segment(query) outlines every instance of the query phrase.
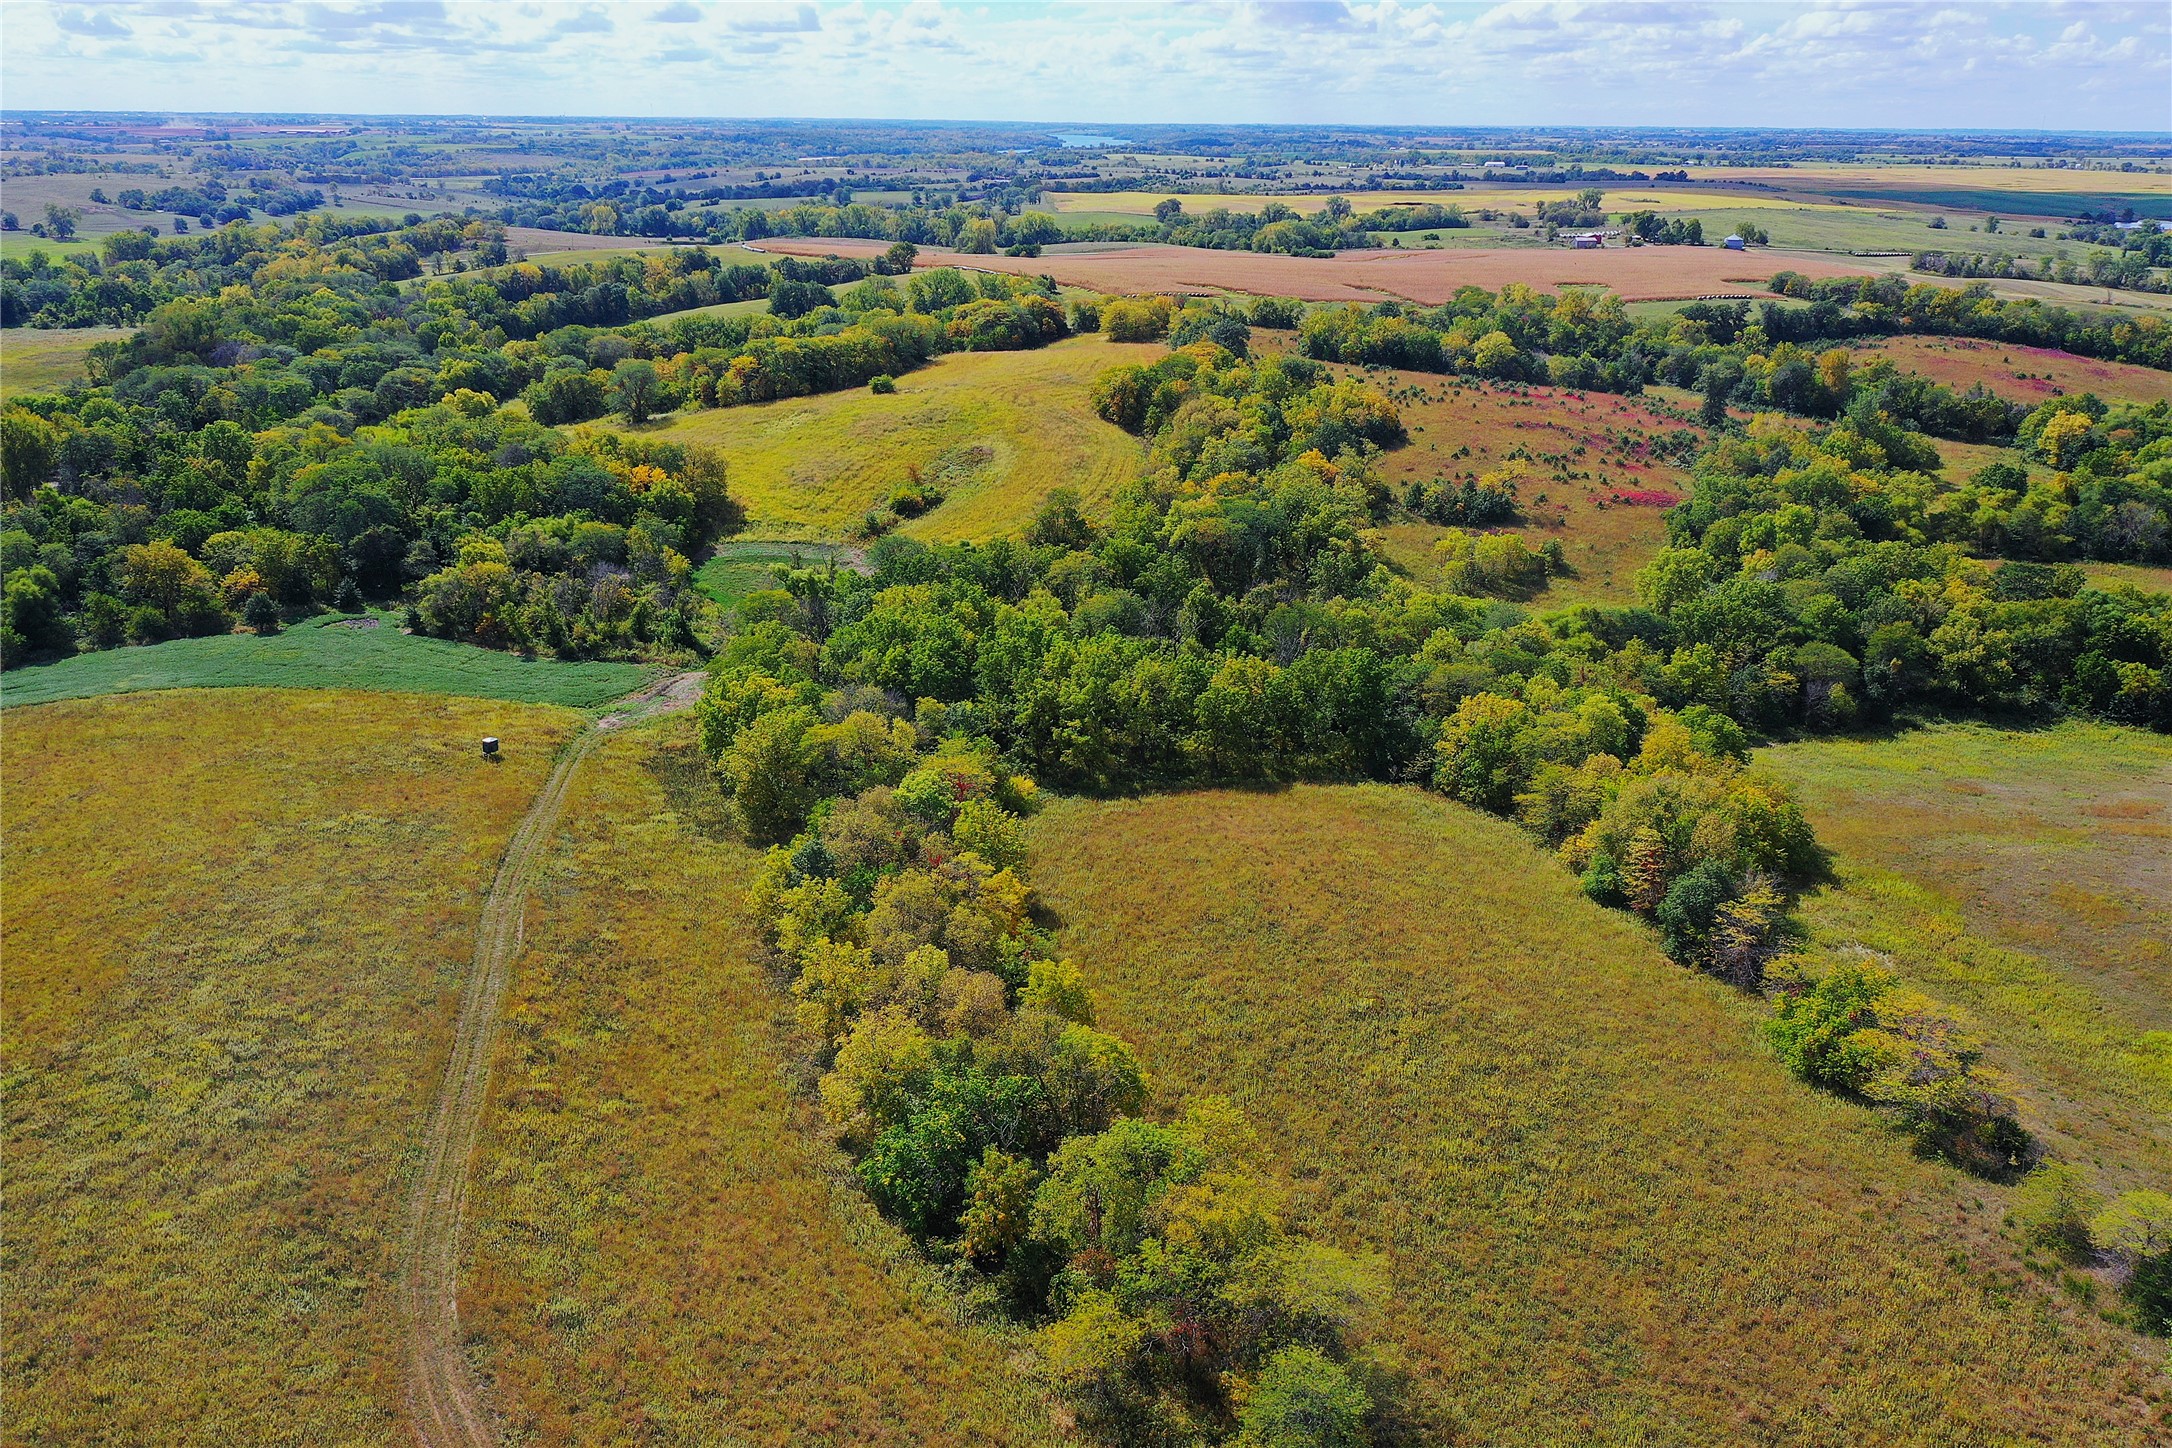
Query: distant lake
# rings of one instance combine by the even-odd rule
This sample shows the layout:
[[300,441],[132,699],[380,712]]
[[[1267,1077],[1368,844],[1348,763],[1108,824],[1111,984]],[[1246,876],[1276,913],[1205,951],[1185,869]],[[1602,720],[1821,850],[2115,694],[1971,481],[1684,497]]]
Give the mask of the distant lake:
[[1082,133],[1056,133],[1056,138],[1064,148],[1083,148],[1131,144],[1124,138],[1105,135]]

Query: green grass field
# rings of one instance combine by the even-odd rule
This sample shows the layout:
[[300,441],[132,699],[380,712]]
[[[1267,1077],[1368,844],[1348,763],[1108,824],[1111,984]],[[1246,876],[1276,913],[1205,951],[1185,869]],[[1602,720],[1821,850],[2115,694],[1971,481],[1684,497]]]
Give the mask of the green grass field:
[[10,327],[0,331],[0,398],[55,391],[85,377],[85,362],[91,347],[101,341],[122,339],[133,335],[133,328],[90,328],[59,330]]
[[929,541],[991,538],[1018,530],[1051,490],[1075,486],[1091,504],[1104,502],[1138,471],[1144,452],[1136,440],[1094,416],[1087,401],[1087,385],[1106,366],[1165,355],[1165,348],[1146,344],[1112,344],[1090,335],[1029,352],[956,353],[898,379],[894,396],[857,391],[674,415],[642,430],[665,441],[706,443],[722,450],[729,464],[731,493],[747,510],[750,530],[781,537],[839,538],[908,477],[908,468],[954,474],[946,500],[898,530]]
[[[0,1232],[9,1324],[0,1348],[8,1402],[0,1440],[10,1445],[384,1444],[402,1439],[397,1274],[405,1181],[444,1065],[457,989],[495,861],[577,719],[566,711],[481,701],[360,693],[228,689],[59,704],[9,715],[0,743],[7,807],[7,908],[0,929],[0,1054],[5,1054],[7,1187]],[[473,740],[489,732],[506,740],[502,764],[480,761]]]
[[1812,741],[1782,746],[1759,756],[1799,790],[1819,837],[1837,856],[1838,884],[1805,904],[1817,955],[1864,947],[1883,953],[1906,978],[1972,1014],[2019,1091],[2027,1122],[2061,1158],[2089,1165],[2114,1190],[2172,1179],[2172,847],[2172,741],[2140,730],[2077,722],[2028,732],[1957,724],[1911,730],[1887,739]]
[[310,618],[268,638],[240,632],[86,653],[53,663],[10,670],[0,677],[0,706],[13,707],[101,695],[196,687],[249,687],[363,689],[455,695],[582,708],[594,707],[633,691],[647,674],[642,665],[525,659],[516,655],[401,632],[397,614],[379,614]]
[[720,804],[686,717],[622,734],[585,760],[536,891],[508,1002],[469,1209],[475,1254],[461,1313],[514,1444],[996,1444],[1047,1438],[1034,1395],[1007,1365],[1010,1344],[949,1322],[898,1238],[855,1190],[787,1087],[788,1013],[738,905],[757,854],[717,827]]
[[856,556],[855,551],[838,545],[756,539],[733,539],[720,544],[694,575],[694,586],[724,609],[735,608],[748,594],[774,587],[776,569],[793,565],[817,567],[833,558],[846,567]]
[[2139,1444],[2163,1429],[2161,1355],[2021,1279],[1999,1230],[2002,1192],[1910,1155],[1905,1142],[1864,1110],[1793,1081],[1754,1033],[1760,1007],[1665,961],[1639,925],[1583,901],[1571,877],[1512,827],[1412,790],[1370,787],[1178,794],[1135,802],[1056,804],[1035,823],[1035,875],[1095,993],[1104,1025],[1133,1041],[1163,1095],[1229,1093],[1276,1146],[1302,1222],[1337,1245],[1386,1254],[1392,1289],[1387,1335],[1408,1370],[1416,1441],[1511,1445]]

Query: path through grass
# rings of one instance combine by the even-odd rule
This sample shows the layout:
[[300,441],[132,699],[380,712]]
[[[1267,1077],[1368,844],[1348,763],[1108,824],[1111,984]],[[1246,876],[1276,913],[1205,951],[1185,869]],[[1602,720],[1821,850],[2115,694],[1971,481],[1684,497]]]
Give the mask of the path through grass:
[[900,1239],[880,1221],[806,1123],[786,1081],[786,1002],[767,975],[739,901],[757,853],[730,836],[686,718],[619,733],[585,758],[532,895],[508,999],[469,1204],[473,1253],[460,1313],[512,1443],[978,1444],[1035,1441],[1047,1433],[998,1339],[949,1324],[939,1295],[922,1289]]
[[1140,470],[1144,454],[1139,442],[1092,414],[1086,390],[1097,373],[1120,362],[1148,360],[1167,354],[1160,346],[1115,344],[1090,335],[1029,352],[956,353],[897,379],[897,393],[882,397],[863,390],[673,415],[643,432],[666,441],[706,443],[720,448],[729,462],[732,495],[746,508],[751,529],[770,535],[838,539],[918,468],[931,482],[948,473],[944,502],[898,529],[933,542],[1006,536],[1022,527],[1048,493],[1060,486],[1076,487],[1092,504],[1104,503]]
[[[0,742],[7,806],[7,895],[0,955],[7,1189],[0,1229],[8,1324],[0,1348],[8,1404],[0,1440],[12,1445],[309,1443],[370,1444],[400,1441],[400,1317],[396,1292],[404,1190],[449,1045],[454,1004],[492,867],[578,718],[567,711],[484,701],[353,692],[224,689],[62,703],[9,715]],[[505,740],[502,763],[483,763],[474,742],[485,733]]]

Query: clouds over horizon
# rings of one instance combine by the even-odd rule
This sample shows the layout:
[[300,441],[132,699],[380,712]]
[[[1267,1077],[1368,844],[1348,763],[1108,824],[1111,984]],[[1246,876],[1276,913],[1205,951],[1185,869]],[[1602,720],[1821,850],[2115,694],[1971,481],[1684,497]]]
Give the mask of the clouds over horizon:
[[2172,9],[2160,3],[1955,3],[1951,0],[1803,0],[1803,4],[1507,0],[1500,4],[1351,0],[1147,0],[1124,4],[852,0],[848,3],[556,0],[10,0],[1,68],[10,109],[240,110],[384,113],[785,116],[1227,123],[1536,124],[2172,130]]

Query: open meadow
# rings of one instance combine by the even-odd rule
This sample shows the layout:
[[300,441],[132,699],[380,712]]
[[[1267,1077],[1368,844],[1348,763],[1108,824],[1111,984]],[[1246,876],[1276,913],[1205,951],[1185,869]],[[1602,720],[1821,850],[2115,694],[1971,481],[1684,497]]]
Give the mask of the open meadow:
[[587,708],[618,698],[639,686],[647,671],[636,664],[535,658],[402,632],[397,614],[315,616],[268,637],[236,632],[83,653],[53,663],[9,670],[0,680],[0,704],[9,708],[91,696],[185,688],[284,688],[363,689],[456,695]]
[[86,328],[47,330],[13,327],[0,331],[0,398],[55,391],[86,377],[86,361],[91,347],[100,341],[125,339],[133,334],[134,328]]
[[[1667,436],[1696,427],[1694,416],[1661,401],[1541,386],[1502,384],[1377,368],[1363,373],[1398,401],[1410,440],[1382,455],[1380,470],[1398,493],[1411,481],[1461,481],[1506,468],[1519,474],[1525,525],[1515,529],[1534,545],[1558,539],[1573,573],[1551,581],[1541,598],[1550,605],[1588,601],[1620,603],[1635,600],[1634,573],[1664,544],[1666,510],[1688,493],[1687,473],[1654,445]],[[1381,530],[1387,553],[1422,582],[1437,582],[1441,573],[1433,548],[1446,529],[1427,523],[1403,522]]]
[[1836,856],[1837,884],[1807,900],[1804,912],[1818,956],[1866,948],[1884,955],[1906,979],[1973,1014],[2017,1088],[2026,1123],[2064,1159],[2085,1163],[2114,1191],[2172,1179],[2172,741],[2140,730],[2073,721],[2032,731],[1953,723],[1923,727],[1882,739],[1805,741],[1764,751],[1759,758],[1798,790],[1821,840]]
[[1582,899],[1572,878],[1509,825],[1394,787],[1299,787],[1281,792],[1210,791],[1115,803],[1062,802],[1035,823],[1035,876],[1094,989],[1103,1024],[1136,1044],[1160,1094],[1226,1092],[1274,1144],[1301,1221],[1335,1245],[1386,1255],[1392,1292],[1386,1332],[1408,1370],[1419,1438],[1478,1444],[2142,1444],[2163,1427],[2149,1372],[2109,1327],[2020,1282],[2000,1237],[2001,1191],[1921,1160],[1863,1109],[1795,1082],[1754,1034],[1755,1007],[1717,983],[1667,963],[1641,928]]
[[[66,702],[8,713],[0,751],[8,807],[4,1025],[7,1187],[0,1252],[8,1283],[5,1444],[381,1444],[401,1437],[397,1278],[405,1186],[443,1069],[456,996],[493,865],[577,719],[563,709],[357,692],[228,690]],[[505,740],[502,763],[484,764],[474,742],[486,733]]]
[[2032,406],[2056,396],[2092,392],[2106,401],[2127,400],[2145,403],[2172,399],[2172,372],[2112,361],[2083,357],[2062,351],[1964,338],[1901,336],[1855,344],[1859,350],[1891,359],[1896,365],[1963,392],[1979,383],[2000,396]]
[[[1032,258],[958,253],[921,248],[916,267],[955,265],[1031,276],[1048,274],[1060,283],[1125,294],[1250,294],[1288,296],[1310,301],[1378,301],[1396,298],[1432,305],[1447,301],[1460,287],[1476,285],[1494,291],[1513,280],[1551,293],[1565,286],[1604,286],[1628,300],[1764,296],[1772,274],[1784,269],[1819,278],[1861,274],[1864,269],[1812,253],[1769,251],[1736,252],[1717,247],[1655,246],[1579,251],[1563,247],[1407,251],[1357,250],[1319,258],[1150,244],[1071,251],[1055,246]],[[825,238],[771,239],[756,244],[760,251],[801,256],[869,256],[882,252],[884,243]]]
[[968,1444],[1037,1442],[1048,1434],[1034,1393],[1006,1367],[1007,1346],[985,1331],[955,1327],[897,1236],[856,1191],[790,1091],[786,1037],[791,1020],[739,905],[757,854],[719,826],[720,804],[686,717],[623,733],[587,757],[530,900],[525,949],[511,981],[470,1201],[472,1270],[463,1276],[462,1318],[509,1443]]
[[773,536],[840,537],[915,475],[944,494],[942,502],[898,528],[903,534],[933,542],[996,537],[1017,531],[1051,490],[1072,486],[1094,508],[1136,475],[1144,455],[1139,442],[1093,414],[1087,395],[1091,380],[1108,366],[1165,355],[1158,345],[1112,343],[1087,335],[1034,351],[949,354],[897,380],[894,395],[855,391],[671,415],[642,429],[645,437],[717,446],[729,461],[731,494],[746,508],[749,530]]

